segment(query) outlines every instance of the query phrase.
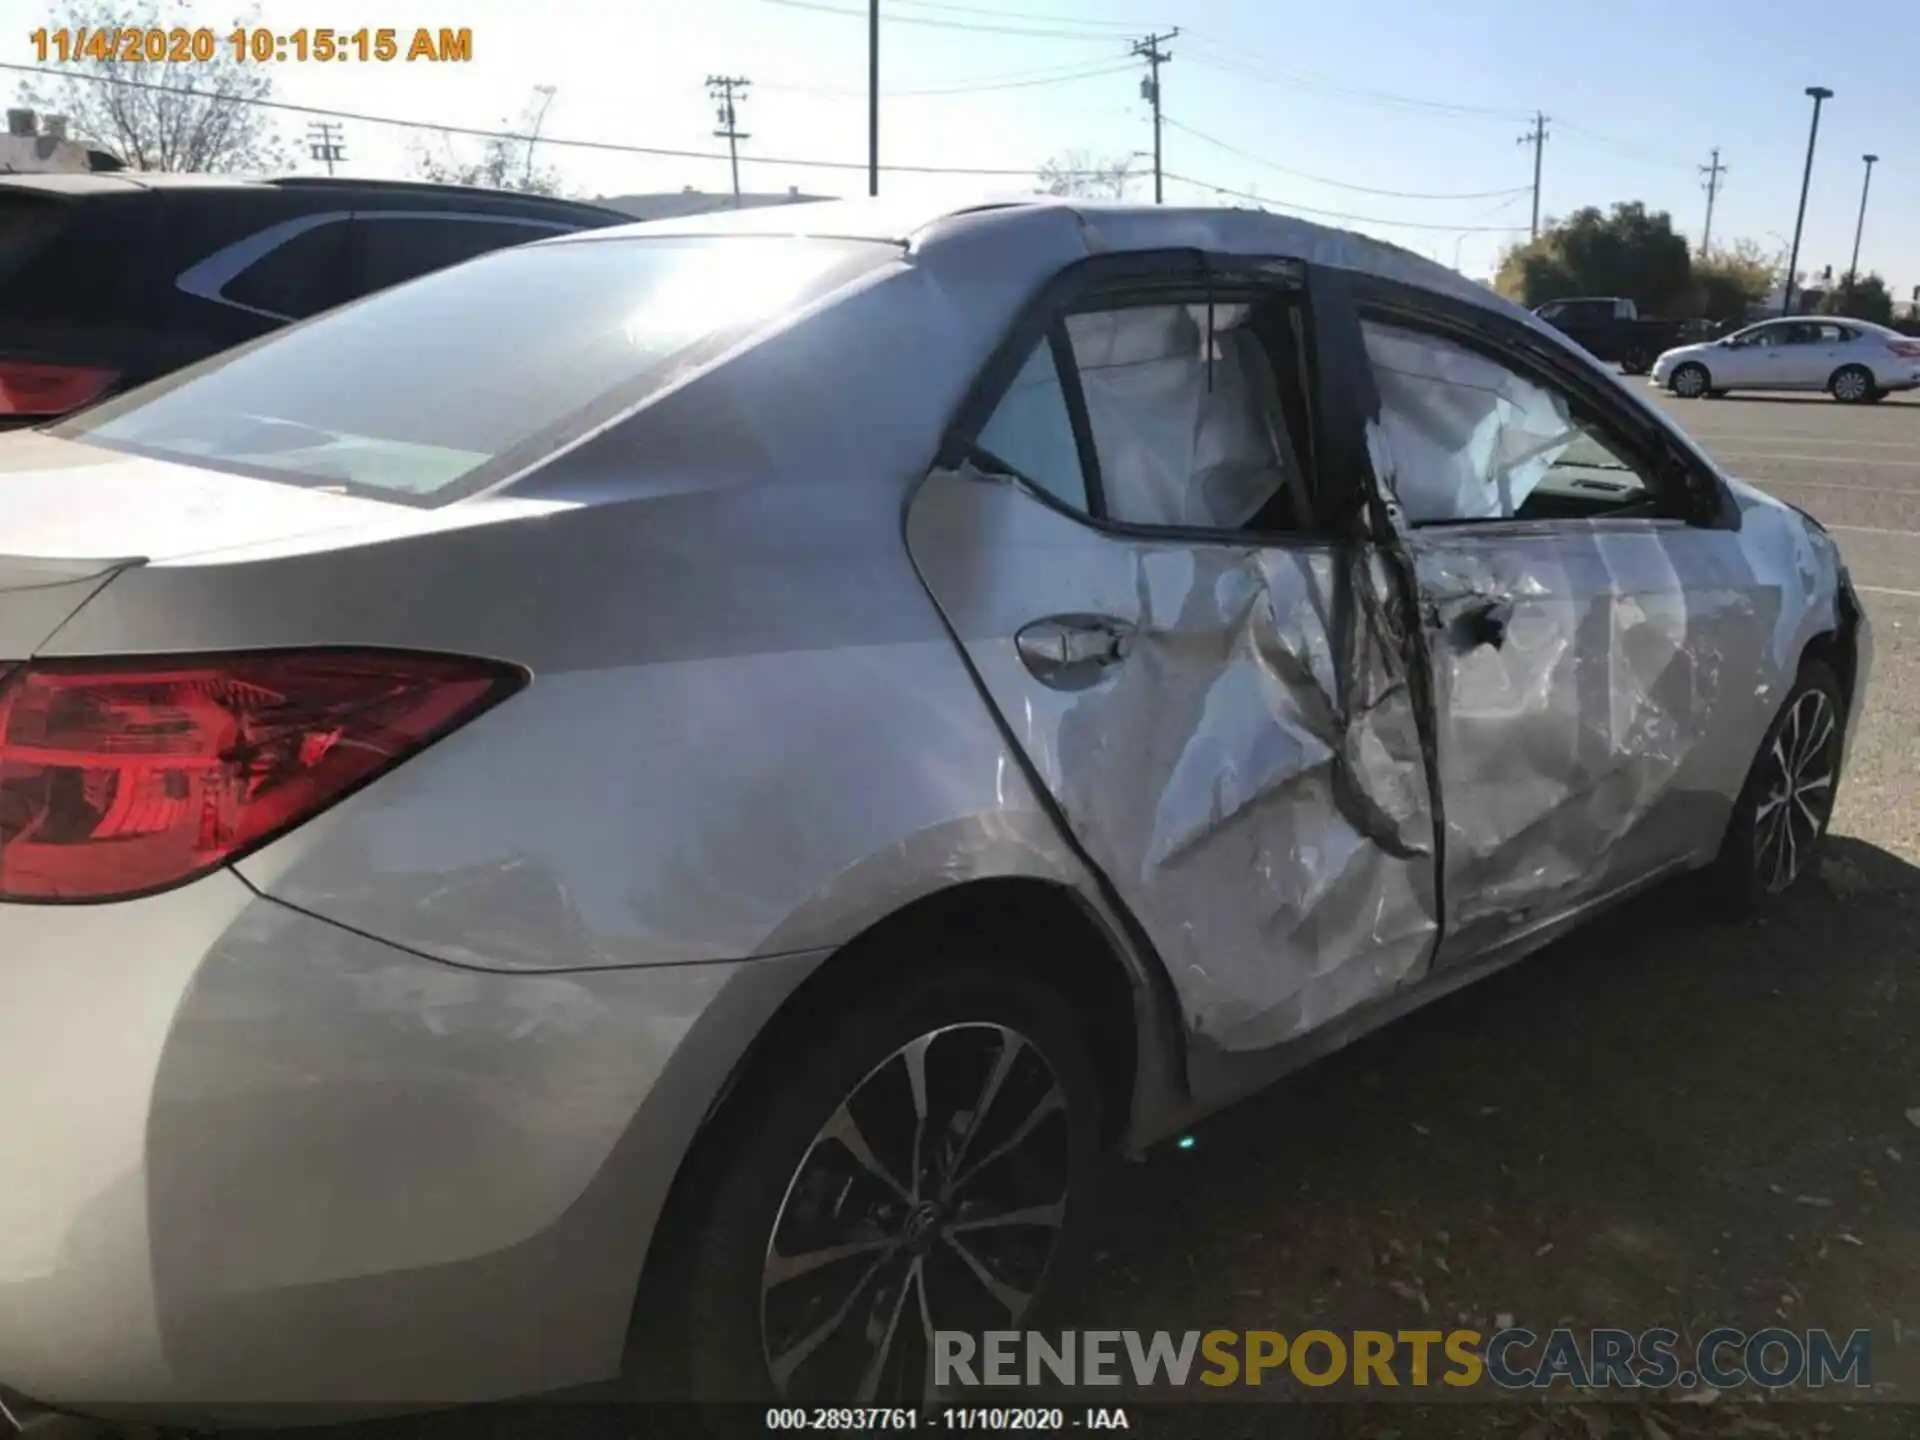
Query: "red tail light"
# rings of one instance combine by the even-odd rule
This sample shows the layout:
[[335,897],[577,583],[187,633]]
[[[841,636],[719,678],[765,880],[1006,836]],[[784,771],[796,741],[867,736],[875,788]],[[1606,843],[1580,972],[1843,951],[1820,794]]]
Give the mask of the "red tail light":
[[100,395],[117,378],[114,371],[98,368],[0,360],[0,415],[46,417],[58,416],[86,404]]
[[0,680],[0,901],[103,901],[162,889],[201,874],[294,827],[520,687],[522,673],[489,662],[388,652],[288,652],[167,661],[31,663]]
[[1920,358],[1920,342],[1914,341],[1895,341],[1890,343],[1889,347],[1895,354],[1904,358]]

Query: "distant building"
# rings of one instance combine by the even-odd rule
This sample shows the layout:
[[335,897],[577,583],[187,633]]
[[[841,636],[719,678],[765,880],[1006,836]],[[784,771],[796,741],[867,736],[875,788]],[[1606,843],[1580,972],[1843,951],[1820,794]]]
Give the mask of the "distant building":
[[0,136],[0,173],[82,173],[125,169],[123,162],[109,153],[67,138],[66,121],[62,116],[41,117],[29,109],[10,109],[6,112],[7,133]]
[[801,193],[796,186],[784,194],[743,194],[737,197],[730,193],[707,193],[689,186],[678,192],[599,197],[594,203],[632,215],[637,220],[655,220],[676,218],[735,208],[757,208],[775,205],[813,203],[829,198]]

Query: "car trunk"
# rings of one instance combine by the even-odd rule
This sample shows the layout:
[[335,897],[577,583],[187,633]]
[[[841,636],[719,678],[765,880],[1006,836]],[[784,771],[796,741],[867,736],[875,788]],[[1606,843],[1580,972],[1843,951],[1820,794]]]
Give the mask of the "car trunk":
[[0,441],[0,666],[26,658],[121,569],[368,524],[407,511],[387,503],[208,471],[24,431]]

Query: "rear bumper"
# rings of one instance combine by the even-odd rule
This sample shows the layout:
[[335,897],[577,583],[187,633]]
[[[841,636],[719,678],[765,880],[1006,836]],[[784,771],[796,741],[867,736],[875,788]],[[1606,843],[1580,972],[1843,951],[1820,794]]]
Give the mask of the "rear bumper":
[[473,972],[416,956],[269,901],[226,872],[169,893],[116,906],[0,907],[0,1381],[50,1406],[224,1418],[291,1404],[401,1408],[492,1399],[603,1379],[617,1372],[647,1241],[680,1158],[746,1042],[815,958],[543,976]]

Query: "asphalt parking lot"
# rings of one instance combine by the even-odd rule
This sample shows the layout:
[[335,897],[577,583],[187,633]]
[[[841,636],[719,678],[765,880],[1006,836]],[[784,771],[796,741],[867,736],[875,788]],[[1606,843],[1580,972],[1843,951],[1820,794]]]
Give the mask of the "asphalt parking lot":
[[[1685,886],[1651,894],[1526,963],[1424,1010],[1200,1126],[1191,1149],[1168,1148],[1122,1170],[1060,1324],[1103,1329],[1377,1329],[1670,1327],[1695,1340],[1713,1326],[1871,1329],[1875,1400],[1768,1401],[1751,1392],[1668,1394],[1625,1406],[1558,1386],[1550,1401],[1480,1405],[1357,1402],[1235,1407],[1193,1435],[1628,1437],[1920,1434],[1920,977],[1914,964],[1920,915],[1920,403],[1900,399],[1866,409],[1798,399],[1662,402],[1732,470],[1805,507],[1836,530],[1873,615],[1879,652],[1869,706],[1822,870],[1762,920],[1735,925],[1706,914]],[[555,1428],[507,1413],[355,1429],[354,1434],[519,1435]],[[1183,1434],[1181,1416],[1136,1414],[1147,1434]],[[1262,1399],[1305,1395],[1269,1382]]]

